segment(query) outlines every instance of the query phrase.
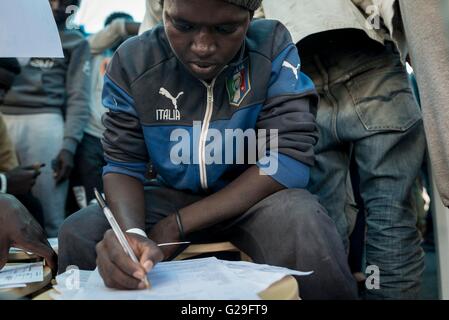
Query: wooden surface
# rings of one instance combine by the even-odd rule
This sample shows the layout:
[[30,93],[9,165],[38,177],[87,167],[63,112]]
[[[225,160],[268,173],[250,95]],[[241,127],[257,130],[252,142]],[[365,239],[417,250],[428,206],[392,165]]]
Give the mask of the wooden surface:
[[260,293],[259,294],[262,300],[300,300],[299,293],[298,283],[293,276],[287,276],[279,281],[273,284],[268,288]]
[[209,253],[226,252],[239,252],[241,251],[232,244],[233,243],[227,242],[218,242],[220,243],[200,244],[193,244],[188,246],[182,253],[177,256],[174,260],[182,260],[197,256],[203,254]]
[[22,288],[8,289],[6,289],[0,290],[0,293],[4,293],[8,295],[10,295],[14,297],[21,298],[31,295],[41,290],[50,284],[52,279],[52,273],[50,268],[46,266],[44,268],[44,272],[43,276],[44,280],[41,282],[27,284],[27,286]]
[[[298,285],[296,279],[292,276],[287,276],[275,283],[265,290],[258,294],[262,300],[299,300],[299,294]],[[58,294],[54,289],[51,289],[35,297],[33,300],[53,300],[49,294]]]

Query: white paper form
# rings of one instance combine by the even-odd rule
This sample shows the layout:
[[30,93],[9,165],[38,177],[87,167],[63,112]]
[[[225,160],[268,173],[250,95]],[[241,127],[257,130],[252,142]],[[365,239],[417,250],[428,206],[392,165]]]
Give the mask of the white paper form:
[[58,30],[48,0],[0,0],[0,57],[35,57],[62,58],[64,57]]
[[0,285],[0,290],[5,289],[22,288],[26,287],[26,284],[12,284],[10,285]]
[[71,276],[64,274],[57,277],[58,285],[54,288],[61,294],[53,296],[55,299],[68,300],[172,300],[218,300],[238,300],[242,299],[249,300],[260,300],[258,293],[266,289],[275,282],[290,274],[302,276],[307,276],[313,272],[302,272],[279,267],[243,262],[222,261],[214,258],[187,260],[158,263],[148,276],[152,286],[151,290],[127,291],[114,290],[106,287],[98,271],[79,271],[85,274],[81,278],[86,278],[89,273],[89,280],[80,280],[79,289],[67,288],[66,283],[74,283],[66,280]]
[[288,275],[305,276],[313,275],[313,271],[307,272],[298,271],[282,267],[272,266],[264,264],[257,264],[248,262],[240,261],[232,261],[218,260],[224,265],[243,281],[250,282],[253,288],[257,288],[258,292],[260,292],[266,289],[271,285],[276,282]]
[[0,286],[9,286],[17,284],[23,284],[30,283],[39,282],[43,281],[43,262],[38,262],[36,263],[23,264],[7,266],[3,268],[0,272]]
[[314,273],[312,271],[303,272],[305,271],[299,271],[283,267],[273,266],[265,264],[259,264],[243,261],[234,261],[218,260],[223,264],[228,267],[234,270],[249,271],[247,272],[254,271],[258,271],[270,273],[281,273],[285,275],[308,276]]
[[78,293],[72,297],[61,295],[61,299],[72,298],[78,300],[172,300],[220,300],[225,299],[238,300],[242,299],[249,300],[259,300],[260,298],[257,294],[257,289],[245,284],[215,258],[199,259],[158,263],[155,267],[149,274],[149,279],[152,286],[151,290],[129,291],[123,291],[106,288],[97,270],[92,273],[86,286],[80,289]]
[[60,300],[63,296],[65,300],[72,300],[77,293],[82,289],[86,287],[90,277],[94,271],[89,271],[73,269],[57,276],[56,278],[57,285],[53,286],[56,292],[50,292],[51,298],[55,300]]

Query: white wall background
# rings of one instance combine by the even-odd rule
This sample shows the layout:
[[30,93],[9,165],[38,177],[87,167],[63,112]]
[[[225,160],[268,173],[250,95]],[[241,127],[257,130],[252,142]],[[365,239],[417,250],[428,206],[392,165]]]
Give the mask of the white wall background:
[[81,5],[76,18],[75,23],[84,25],[87,32],[92,33],[96,32],[102,29],[106,18],[112,13],[118,11],[127,13],[134,17],[135,22],[136,21],[142,22],[145,12],[145,0],[82,0]]

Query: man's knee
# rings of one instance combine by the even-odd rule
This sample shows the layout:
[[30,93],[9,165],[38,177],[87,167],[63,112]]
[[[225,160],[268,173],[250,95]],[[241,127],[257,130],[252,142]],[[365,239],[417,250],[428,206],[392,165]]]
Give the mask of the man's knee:
[[[310,193],[309,191],[302,189],[288,189],[275,194],[270,201],[271,203],[268,210],[265,210],[266,214],[273,220],[278,221],[276,222],[283,221],[282,225],[292,227],[299,232],[303,231],[307,231],[307,233],[312,233],[315,231],[321,230],[323,224],[328,224],[332,222],[323,206],[318,202],[318,198]],[[274,225],[279,225],[279,223],[274,222]]]
[[76,219],[73,219],[76,214],[74,214],[65,220],[61,227],[59,231],[58,238],[58,243],[69,243],[73,241],[75,236],[77,236],[77,232],[75,230],[77,229],[76,224]]
[[61,228],[59,234],[59,271],[64,272],[66,267],[70,265],[76,265],[81,268],[87,270],[95,268],[95,246],[97,242],[101,240],[103,235],[107,228],[107,222],[104,217],[99,214],[99,208],[95,206],[91,206],[78,212],[66,219]]

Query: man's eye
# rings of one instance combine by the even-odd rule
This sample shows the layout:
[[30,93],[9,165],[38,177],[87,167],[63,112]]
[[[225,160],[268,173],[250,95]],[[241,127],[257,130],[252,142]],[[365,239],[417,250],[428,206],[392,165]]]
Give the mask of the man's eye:
[[225,34],[230,34],[234,33],[237,29],[237,26],[231,25],[225,25],[221,26],[218,26],[215,28],[218,33]]
[[194,26],[191,24],[180,22],[175,22],[174,20],[173,24],[177,30],[184,32],[188,32],[192,30],[193,30]]

